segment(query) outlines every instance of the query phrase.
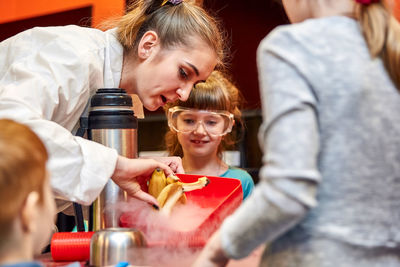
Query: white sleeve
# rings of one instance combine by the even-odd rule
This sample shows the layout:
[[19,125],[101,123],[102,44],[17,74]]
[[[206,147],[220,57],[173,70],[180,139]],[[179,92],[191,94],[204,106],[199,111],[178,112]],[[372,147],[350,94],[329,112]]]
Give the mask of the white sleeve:
[[51,177],[51,184],[56,197],[88,205],[98,196],[114,171],[118,155],[116,150],[83,138],[74,136],[68,131],[54,122],[38,119],[40,120],[33,120],[25,121],[41,138],[45,144],[50,154],[48,165]]
[[51,177],[51,184],[57,197],[87,205],[91,203],[99,194],[114,171],[118,155],[115,150],[85,139],[73,136],[70,131],[78,121],[90,96],[90,84],[102,84],[102,69],[101,56],[94,53],[87,53],[83,56],[74,51],[53,32],[43,32],[36,30],[0,44],[0,59],[4,65],[0,69],[0,118],[10,118],[30,126],[38,135],[45,144],[50,156],[48,166]]

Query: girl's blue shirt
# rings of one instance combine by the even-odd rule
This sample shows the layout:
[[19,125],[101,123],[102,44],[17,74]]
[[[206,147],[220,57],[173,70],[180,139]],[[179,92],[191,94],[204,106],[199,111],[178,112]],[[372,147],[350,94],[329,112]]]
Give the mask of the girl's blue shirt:
[[241,182],[243,193],[243,200],[247,198],[251,193],[254,187],[254,182],[252,178],[248,172],[242,169],[235,167],[229,166],[228,170],[219,177],[223,177],[239,179]]

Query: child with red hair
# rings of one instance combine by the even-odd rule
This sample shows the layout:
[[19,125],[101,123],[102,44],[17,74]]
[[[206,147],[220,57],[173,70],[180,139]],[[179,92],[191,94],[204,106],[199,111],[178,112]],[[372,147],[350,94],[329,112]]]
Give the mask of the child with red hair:
[[24,267],[35,266],[40,266],[40,263],[32,261],[34,254],[38,254],[48,243],[53,228],[55,216],[55,205],[49,182],[49,177],[46,167],[48,156],[46,149],[41,141],[33,131],[26,126],[7,119],[0,119],[0,155],[0,265]]

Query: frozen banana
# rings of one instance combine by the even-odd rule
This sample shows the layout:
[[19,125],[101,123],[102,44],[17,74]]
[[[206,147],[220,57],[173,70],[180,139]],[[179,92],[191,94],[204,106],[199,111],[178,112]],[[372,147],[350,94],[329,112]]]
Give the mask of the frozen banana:
[[173,183],[168,185],[162,190],[162,191],[157,199],[158,202],[161,209],[160,212],[161,212],[168,216],[171,213],[172,209],[178,201],[185,205],[186,201],[186,197],[184,193],[182,185],[181,185],[177,183]]
[[158,197],[161,192],[167,185],[167,179],[162,169],[157,168],[153,173],[149,182],[148,186],[148,190],[149,194],[150,194],[156,198]]
[[187,192],[199,189],[201,189],[206,186],[210,183],[210,180],[206,177],[200,177],[197,182],[189,183],[175,182],[182,185],[184,193],[185,192]]
[[194,190],[200,189],[208,185],[210,181],[207,177],[203,177],[199,178],[196,182],[190,183],[185,183],[181,182],[177,176],[173,176],[165,177],[164,171],[160,169],[156,169],[153,173],[151,178],[149,182],[149,193],[156,198],[159,203],[160,211],[165,214],[169,215],[176,204],[177,203],[185,204],[187,200],[185,193]]

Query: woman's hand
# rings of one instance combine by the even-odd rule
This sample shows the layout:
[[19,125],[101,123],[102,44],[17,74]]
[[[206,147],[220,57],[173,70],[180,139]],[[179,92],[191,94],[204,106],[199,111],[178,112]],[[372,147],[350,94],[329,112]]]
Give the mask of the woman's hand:
[[153,205],[159,206],[157,200],[149,194],[141,190],[140,183],[147,181],[155,169],[158,168],[162,169],[167,176],[174,175],[175,172],[179,173],[183,171],[181,160],[179,157],[163,157],[155,159],[146,158],[134,159],[130,159],[119,155],[117,162],[116,167],[112,176],[112,179],[119,187],[127,192],[129,196],[145,201]]
[[[185,172],[182,165],[182,159],[179,157],[175,156],[171,156],[169,157],[143,157],[141,158],[148,159],[155,159],[155,160],[163,163],[169,166],[174,173],[185,173]],[[174,174],[169,174],[165,173],[167,177]]]
[[225,256],[225,254],[222,248],[220,233],[220,230],[217,230],[212,236],[209,240],[197,259],[196,260],[192,266],[193,267],[221,267],[226,266],[229,261],[229,258]]

